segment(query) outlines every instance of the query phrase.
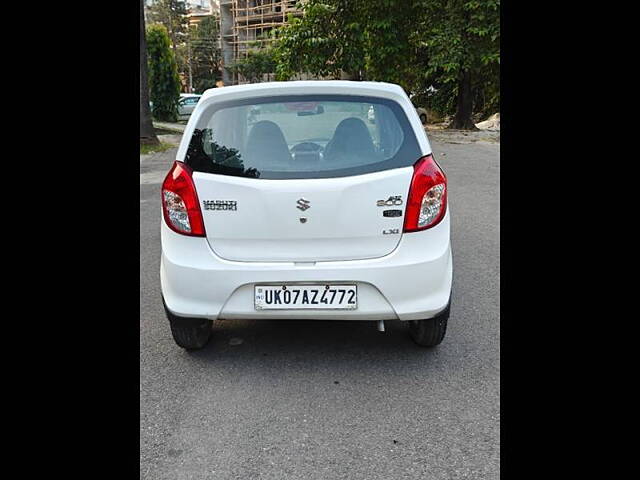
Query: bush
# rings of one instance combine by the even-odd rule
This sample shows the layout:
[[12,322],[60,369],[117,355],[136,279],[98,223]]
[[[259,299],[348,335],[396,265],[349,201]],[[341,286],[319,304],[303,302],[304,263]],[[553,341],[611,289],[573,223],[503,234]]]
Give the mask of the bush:
[[180,82],[175,58],[170,46],[169,36],[165,27],[160,24],[154,24],[147,28],[148,71],[150,99],[153,105],[152,116],[158,120],[173,122],[177,121],[177,104],[180,93]]
[[217,88],[216,82],[217,80],[210,79],[194,78],[193,81],[194,93],[203,94],[207,89]]

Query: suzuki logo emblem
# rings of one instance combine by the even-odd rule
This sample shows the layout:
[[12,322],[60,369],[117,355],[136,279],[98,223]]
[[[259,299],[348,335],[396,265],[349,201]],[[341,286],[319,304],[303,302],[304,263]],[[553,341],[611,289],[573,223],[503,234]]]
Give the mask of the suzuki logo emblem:
[[301,198],[297,200],[297,208],[303,211],[308,210],[306,209],[310,208],[310,201],[303,198]]

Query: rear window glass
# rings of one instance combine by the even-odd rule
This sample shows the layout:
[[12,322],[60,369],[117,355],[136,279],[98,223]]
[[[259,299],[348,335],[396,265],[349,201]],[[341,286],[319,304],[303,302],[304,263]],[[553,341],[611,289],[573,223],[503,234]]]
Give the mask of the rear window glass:
[[200,115],[184,161],[196,171],[265,179],[324,178],[356,175],[412,165],[419,158],[419,148],[411,126],[400,105],[393,101],[372,97],[348,96],[307,95],[303,96],[280,96],[214,104]]

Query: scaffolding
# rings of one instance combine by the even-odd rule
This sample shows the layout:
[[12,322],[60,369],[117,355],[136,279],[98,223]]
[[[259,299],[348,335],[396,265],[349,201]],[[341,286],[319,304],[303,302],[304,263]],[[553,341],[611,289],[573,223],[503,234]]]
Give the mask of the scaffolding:
[[223,74],[223,81],[225,85],[247,83],[241,76],[232,72],[228,67],[245,58],[253,46],[267,43],[272,40],[268,37],[269,31],[286,23],[290,13],[298,17],[303,12],[295,6],[298,0],[220,0],[220,26],[223,61],[224,65]]

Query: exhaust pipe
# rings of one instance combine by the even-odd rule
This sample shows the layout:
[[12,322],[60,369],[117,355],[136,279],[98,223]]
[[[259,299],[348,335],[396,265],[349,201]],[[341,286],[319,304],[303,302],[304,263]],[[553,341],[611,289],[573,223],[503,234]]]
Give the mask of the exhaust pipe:
[[377,328],[379,332],[385,332],[384,320],[379,320],[377,323]]

